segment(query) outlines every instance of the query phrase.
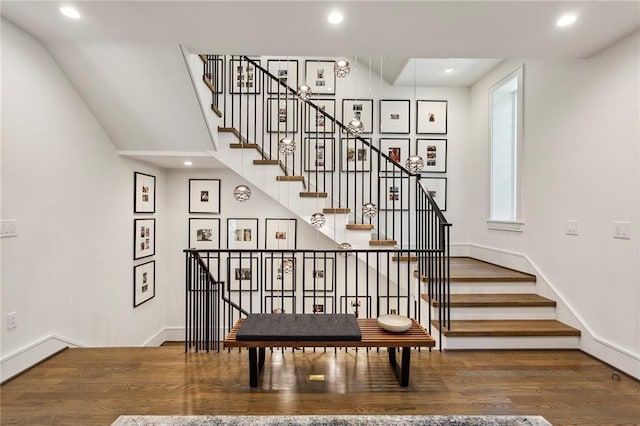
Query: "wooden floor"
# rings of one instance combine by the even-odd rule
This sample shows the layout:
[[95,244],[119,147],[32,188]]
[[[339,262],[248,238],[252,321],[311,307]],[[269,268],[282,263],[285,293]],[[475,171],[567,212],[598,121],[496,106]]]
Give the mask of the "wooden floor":
[[[94,424],[110,424],[121,414],[157,415],[274,414],[446,414],[542,415],[555,425],[572,424],[640,424],[640,383],[579,351],[509,351],[413,352],[409,388],[400,388],[390,370],[386,352],[346,351],[268,352],[260,389],[249,389],[246,352],[196,353],[184,354],[182,346],[170,345],[156,348],[69,349],[0,387],[2,425],[21,424],[35,425]],[[308,374],[325,374],[326,382],[308,382]]]

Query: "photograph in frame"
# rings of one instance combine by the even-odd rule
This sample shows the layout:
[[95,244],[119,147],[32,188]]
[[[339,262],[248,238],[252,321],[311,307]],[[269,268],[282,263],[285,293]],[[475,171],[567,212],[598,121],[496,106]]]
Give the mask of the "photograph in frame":
[[332,292],[334,289],[334,258],[321,255],[315,258],[311,257],[305,257],[304,264],[303,290],[307,292]]
[[407,176],[399,177],[396,175],[388,174],[387,177],[380,177],[380,185],[382,189],[379,210],[382,211],[388,211],[392,210],[399,211],[403,211],[408,210],[409,206],[410,186],[410,182]]
[[264,291],[289,292],[295,291],[296,287],[296,277],[297,273],[296,262],[296,258],[289,254],[274,253],[273,256],[265,257],[264,262],[265,284]]
[[420,182],[423,187],[427,190],[442,212],[447,210],[447,178],[433,177],[423,177]]
[[297,108],[298,102],[294,99],[288,99],[268,98],[268,111],[267,132],[272,133],[293,133],[297,132],[298,115]]
[[258,218],[227,218],[227,245],[228,249],[258,249]]
[[335,133],[335,121],[324,115],[321,111],[323,111],[331,117],[335,118],[335,100],[331,99],[316,99],[311,102],[317,106],[317,109],[309,105],[305,105],[307,112],[305,126],[305,131],[308,133]]
[[416,142],[416,154],[422,158],[424,162],[424,166],[421,173],[446,173],[447,169],[447,139],[423,139],[419,138]]
[[[260,79],[255,66],[247,60],[235,59],[230,59],[230,94],[238,94],[255,95],[260,93]],[[259,64],[260,64],[260,58],[251,58],[251,60]]]
[[[370,170],[371,158],[370,157],[373,153],[370,146],[355,138],[341,138],[341,172],[369,172]],[[369,138],[363,138],[370,143],[372,142]]]
[[189,218],[189,248],[201,250],[215,250],[220,248],[220,218]]
[[410,100],[380,100],[379,128],[380,134],[410,134]]
[[229,291],[257,291],[260,277],[259,262],[259,258],[258,257],[246,255],[247,256],[230,256],[227,260],[227,281],[229,284]]
[[373,131],[373,99],[342,99],[342,124],[346,126],[351,120],[355,118],[360,120],[364,127],[363,134],[371,134]]
[[221,197],[220,193],[221,187],[221,179],[189,179],[189,213],[206,214],[219,214],[220,212]]
[[334,313],[333,305],[334,303],[334,297],[323,294],[319,295],[314,296],[308,295],[303,296],[303,309],[304,309],[303,313],[308,314],[330,314]]
[[156,181],[156,176],[138,172],[134,172],[134,213],[155,213],[155,203]]
[[447,121],[448,101],[442,100],[418,100],[416,107],[416,134],[447,134]]
[[[279,94],[287,96],[292,93],[286,87],[296,90],[298,86],[298,60],[274,59],[267,60],[267,68],[270,74],[276,77],[281,84],[269,79],[268,88],[268,94]],[[282,84],[288,86],[284,87]]]
[[283,218],[267,218],[265,221],[265,249],[297,249],[297,219]]
[[335,61],[321,60],[305,60],[305,83],[310,87],[313,94],[320,95],[335,95],[335,73],[334,69]]
[[264,313],[278,313],[289,314],[296,313],[296,301],[295,296],[291,295],[279,294],[275,294],[271,295],[266,295],[264,298]]
[[331,137],[306,137],[304,141],[305,171],[310,172],[334,172],[334,156],[335,138]]
[[155,218],[149,219],[134,219],[134,260],[140,259],[155,255]]
[[133,300],[133,308],[137,307],[155,297],[155,261],[150,261],[148,262],[134,266],[133,279],[134,279]]
[[378,146],[382,153],[388,156],[389,160],[392,164],[387,163],[386,159],[381,160],[380,169],[380,174],[389,173],[395,173],[399,174],[401,170],[400,168],[394,167],[394,164],[404,167],[407,160],[411,154],[410,147],[410,138],[379,138],[379,146]]
[[401,296],[393,295],[391,296],[380,296],[378,299],[378,311],[379,315],[392,314],[400,315],[405,316],[410,316],[407,312],[407,302],[408,296]]

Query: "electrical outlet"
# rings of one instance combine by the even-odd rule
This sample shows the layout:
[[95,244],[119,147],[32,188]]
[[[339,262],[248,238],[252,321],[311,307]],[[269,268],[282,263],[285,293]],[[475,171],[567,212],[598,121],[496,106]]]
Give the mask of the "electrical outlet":
[[576,220],[567,220],[566,225],[566,235],[579,236],[578,227],[579,222]]
[[11,237],[17,237],[17,220],[13,219],[9,220],[0,220],[0,238]]
[[12,312],[8,314],[7,329],[9,330],[17,328],[17,312]]
[[625,221],[613,221],[613,237],[619,239],[631,239],[630,231],[631,227],[631,222]]

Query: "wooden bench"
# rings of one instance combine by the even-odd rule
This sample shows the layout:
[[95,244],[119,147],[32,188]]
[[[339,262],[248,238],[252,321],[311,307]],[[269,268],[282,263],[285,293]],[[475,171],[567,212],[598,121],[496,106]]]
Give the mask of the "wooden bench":
[[[419,324],[413,319],[411,329],[402,333],[394,333],[386,331],[379,326],[376,319],[358,319],[357,322],[362,334],[362,341],[314,341],[294,340],[288,341],[238,341],[235,336],[242,325],[244,318],[238,320],[224,341],[224,346],[228,348],[248,348],[249,354],[249,369],[250,387],[258,387],[258,375],[264,364],[265,358],[265,348],[271,347],[388,347],[389,360],[395,375],[402,387],[408,386],[411,348],[416,347],[435,347],[435,339]],[[402,348],[402,360],[399,366],[396,360],[396,352],[397,348]]]

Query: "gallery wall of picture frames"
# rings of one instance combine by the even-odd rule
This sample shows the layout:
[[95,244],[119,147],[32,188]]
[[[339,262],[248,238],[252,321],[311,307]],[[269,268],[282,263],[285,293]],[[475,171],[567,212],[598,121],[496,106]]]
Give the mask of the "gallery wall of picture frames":
[[150,174],[134,171],[134,183],[133,187],[134,205],[133,213],[140,216],[134,217],[133,226],[133,262],[143,259],[148,261],[133,265],[133,309],[139,306],[155,297],[156,267],[156,260],[147,260],[155,255],[156,250],[156,219],[152,216],[156,211],[156,177]]

